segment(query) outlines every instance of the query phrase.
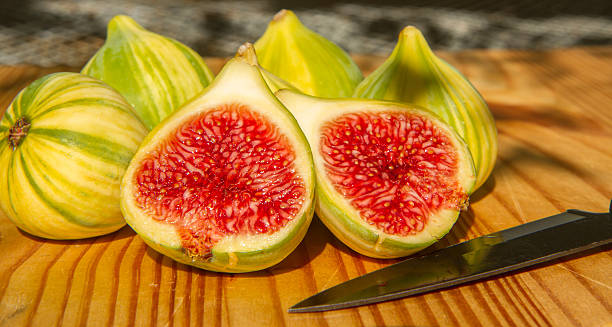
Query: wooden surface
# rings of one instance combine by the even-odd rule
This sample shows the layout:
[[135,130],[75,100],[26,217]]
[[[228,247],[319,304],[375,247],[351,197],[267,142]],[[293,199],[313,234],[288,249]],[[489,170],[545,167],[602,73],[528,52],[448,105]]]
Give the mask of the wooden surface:
[[[409,326],[612,326],[612,246],[495,279],[381,304],[323,313],[288,314],[287,309],[297,302],[319,291],[394,262],[363,257],[346,248],[315,220],[302,244],[283,262],[265,271],[243,274],[223,274],[203,271],[176,263],[149,249],[128,227],[107,236],[79,241],[47,241],[23,234],[2,214],[0,223],[0,326],[105,326],[148,325],[171,326]],[[435,246],[443,246],[554,214],[569,208],[605,211],[612,196],[612,47],[541,51],[471,51],[441,55],[467,75],[487,100],[496,119],[500,141],[499,159],[492,177],[472,198],[469,210],[463,214],[449,235]],[[43,69],[32,67],[0,67],[0,107],[5,108],[20,89],[40,75],[67,68]],[[366,73],[377,67],[382,59],[362,56],[356,59]],[[224,60],[208,59],[209,64],[216,72]]]

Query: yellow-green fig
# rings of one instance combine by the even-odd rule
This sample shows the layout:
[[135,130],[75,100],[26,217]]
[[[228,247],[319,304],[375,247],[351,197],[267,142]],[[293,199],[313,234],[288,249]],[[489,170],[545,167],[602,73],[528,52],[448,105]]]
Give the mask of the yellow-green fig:
[[0,210],[22,230],[39,237],[62,240],[87,238],[111,233],[126,225],[119,207],[120,181],[131,159],[147,132],[145,126],[141,124],[128,103],[117,91],[101,81],[81,74],[64,72],[47,75],[38,79],[19,92],[5,112],[0,124]]
[[113,18],[108,25],[107,38],[104,44],[82,69],[82,73],[102,80],[120,92],[134,108],[138,116],[147,128],[151,129],[187,101],[203,90],[212,81],[213,75],[201,57],[194,51],[180,42],[146,30],[131,18],[127,16],[120,15]]
[[358,67],[347,53],[338,46],[325,38],[304,26],[293,12],[289,10],[280,10],[269,24],[265,32],[255,44],[260,65],[273,74],[290,83],[303,93],[315,96],[331,98],[336,97],[349,97],[363,77]]
[[458,71],[453,66],[436,56],[419,30],[409,25],[400,34],[398,43],[392,53],[381,66],[360,83],[355,92],[354,97],[398,101],[417,104],[429,109],[454,128],[467,144],[472,155],[477,173],[476,186],[474,190],[484,183],[493,170],[497,155],[497,132],[493,117],[486,103],[471,83]]

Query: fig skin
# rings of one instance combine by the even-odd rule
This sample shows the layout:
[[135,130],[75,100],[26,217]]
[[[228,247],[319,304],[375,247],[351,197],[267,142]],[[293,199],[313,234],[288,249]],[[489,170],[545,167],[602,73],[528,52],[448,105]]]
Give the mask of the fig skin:
[[82,69],[82,73],[99,79],[107,83],[121,93],[134,108],[138,116],[148,129],[152,128],[190,99],[202,91],[213,80],[213,75],[199,54],[183,44],[177,41],[147,30],[141,26],[130,17],[123,15],[118,15],[109,21],[106,41]]
[[352,249],[366,256],[377,258],[396,258],[406,256],[421,250],[436,242],[449,232],[459,216],[460,210],[468,203],[457,203],[461,208],[446,208],[429,216],[424,229],[414,235],[402,236],[389,234],[365,221],[356,209],[333,185],[325,170],[325,164],[319,151],[322,126],[327,122],[346,113],[393,111],[404,113],[413,113],[433,121],[450,136],[458,156],[457,180],[466,197],[472,192],[475,181],[475,173],[471,155],[465,143],[453,129],[427,110],[417,106],[386,101],[359,99],[326,99],[308,96],[289,90],[280,90],[275,94],[295,116],[309,141],[313,154],[317,179],[315,212],[320,219],[337,238]]
[[[252,46],[246,43],[239,50],[237,56],[229,61],[208,88],[153,129],[143,142],[129,166],[122,182],[121,193],[121,208],[127,222],[151,248],[179,262],[207,270],[222,272],[247,272],[265,269],[279,263],[297,247],[307,232],[314,213],[314,193],[315,179],[311,153],[306,139],[294,118],[270,91],[257,65]],[[229,235],[212,247],[209,256],[192,256],[182,245],[176,229],[173,225],[153,219],[142,210],[134,200],[135,188],[135,173],[141,161],[162,142],[181,125],[189,121],[198,114],[229,102],[239,102],[258,112],[275,124],[288,138],[296,156],[294,163],[297,172],[304,180],[305,192],[301,211],[289,223],[273,234],[239,235]]]
[[55,73],[43,77],[33,82],[19,93],[8,108],[0,124],[0,189],[0,208],[20,229],[38,237],[61,240],[89,238],[114,232],[125,225],[119,205],[120,181],[129,162],[147,131],[137,118],[131,107],[121,95],[102,81],[78,73]]
[[273,74],[290,83],[303,93],[311,95],[329,98],[346,97],[350,96],[359,82],[363,80],[363,75],[348,53],[321,35],[307,28],[292,11],[283,9],[276,14],[264,33],[255,43],[259,64]]

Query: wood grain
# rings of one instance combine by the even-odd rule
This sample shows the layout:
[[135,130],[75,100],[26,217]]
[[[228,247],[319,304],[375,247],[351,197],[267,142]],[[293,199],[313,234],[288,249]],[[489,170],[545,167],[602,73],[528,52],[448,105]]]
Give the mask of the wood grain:
[[[223,274],[204,271],[177,263],[151,250],[127,227],[109,235],[80,241],[49,241],[30,236],[20,231],[0,212],[0,326],[394,326],[612,326],[612,246],[512,274],[450,289],[381,304],[322,313],[288,314],[287,308],[310,295],[344,281],[397,261],[370,259],[354,253],[332,236],[316,219],[302,244],[283,262],[265,271],[243,274]],[[467,75],[487,100],[495,117],[500,139],[499,159],[491,179],[471,198],[471,205],[448,235],[434,247],[441,247],[573,208],[605,212],[612,195],[612,46],[544,51],[470,51],[440,54]],[[5,108],[20,89],[36,78],[53,71],[78,70],[69,66],[46,69],[28,66],[12,67],[0,66],[0,107]],[[384,58],[356,55],[357,62],[367,74],[380,64]],[[208,58],[207,62],[217,72],[224,59]]]

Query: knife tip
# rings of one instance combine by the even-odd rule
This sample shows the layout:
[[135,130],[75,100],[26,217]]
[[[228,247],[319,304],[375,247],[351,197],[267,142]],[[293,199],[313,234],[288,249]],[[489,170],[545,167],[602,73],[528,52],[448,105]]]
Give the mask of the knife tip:
[[288,310],[288,313],[297,313],[306,312],[302,310],[304,309],[302,308],[294,307],[290,307]]
[[308,303],[307,300],[301,302],[296,304],[288,309],[288,313],[298,313],[317,312],[321,312],[346,308],[350,307],[355,306],[354,302],[347,303],[319,304]]
[[325,308],[321,308],[314,306],[315,307],[311,306],[300,307],[296,305],[297,306],[290,307],[288,310],[289,313],[300,313],[315,312],[319,312],[326,311],[326,309]]
[[290,313],[301,313],[310,312],[323,311],[321,310],[317,310],[317,306],[307,305],[309,304],[303,303],[306,301],[302,301],[294,305],[288,309],[289,314]]
[[328,304],[321,304],[311,303],[311,298],[307,299],[302,301],[294,305],[288,309],[289,314],[290,313],[296,313],[317,312],[328,311],[331,306]]

